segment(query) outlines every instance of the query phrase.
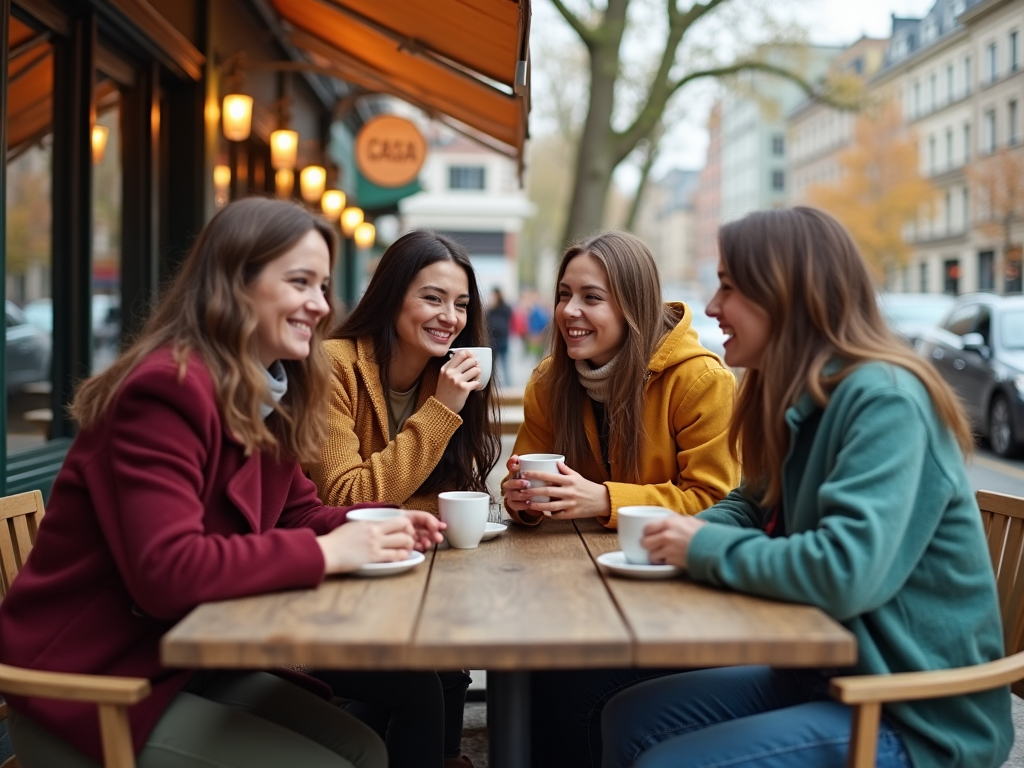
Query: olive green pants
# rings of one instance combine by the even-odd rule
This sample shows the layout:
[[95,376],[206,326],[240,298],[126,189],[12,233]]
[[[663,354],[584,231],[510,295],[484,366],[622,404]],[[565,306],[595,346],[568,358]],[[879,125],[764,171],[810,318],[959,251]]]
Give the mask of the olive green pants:
[[[283,766],[301,766],[305,768],[387,768],[386,746],[372,730],[331,703],[285,680],[264,672],[201,672],[172,700],[137,756],[137,768],[279,768]],[[100,768],[73,747],[24,716],[12,711],[9,724],[12,743],[22,768]]]

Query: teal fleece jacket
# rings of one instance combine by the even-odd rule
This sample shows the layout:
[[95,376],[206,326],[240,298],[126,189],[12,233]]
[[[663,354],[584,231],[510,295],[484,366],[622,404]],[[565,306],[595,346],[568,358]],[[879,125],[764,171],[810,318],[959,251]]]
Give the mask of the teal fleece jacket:
[[[856,635],[859,651],[853,674],[883,674],[974,665],[1003,657],[1002,631],[994,579],[978,509],[956,441],[938,417],[920,380],[904,368],[876,362],[860,366],[837,386],[823,410],[806,394],[785,414],[792,438],[783,469],[783,536],[772,539],[761,530],[765,511],[745,495],[743,485],[697,517],[710,523],[697,532],[689,546],[688,567],[693,579],[761,596],[818,606]],[[1007,757],[1014,739],[1008,686],[979,694],[893,704],[883,710],[903,739],[915,768],[998,768]]]

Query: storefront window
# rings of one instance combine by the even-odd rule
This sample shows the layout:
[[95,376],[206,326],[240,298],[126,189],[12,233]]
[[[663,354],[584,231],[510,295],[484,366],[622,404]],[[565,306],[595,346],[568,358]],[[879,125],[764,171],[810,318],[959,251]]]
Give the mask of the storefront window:
[[[95,374],[109,366],[117,352],[120,332],[121,281],[122,166],[120,144],[120,104],[118,92],[104,83],[97,88],[98,114],[96,123],[98,130],[94,132],[93,220],[92,331],[92,369]],[[101,156],[96,150],[100,135],[105,137],[105,146]]]
[[12,17],[7,35],[13,55],[9,62],[8,91],[8,131],[6,199],[6,265],[5,286],[6,344],[7,450],[10,455],[45,441],[51,384],[52,341],[49,328],[52,254],[51,229],[52,207],[52,108],[51,101],[53,70],[52,46],[34,29]]

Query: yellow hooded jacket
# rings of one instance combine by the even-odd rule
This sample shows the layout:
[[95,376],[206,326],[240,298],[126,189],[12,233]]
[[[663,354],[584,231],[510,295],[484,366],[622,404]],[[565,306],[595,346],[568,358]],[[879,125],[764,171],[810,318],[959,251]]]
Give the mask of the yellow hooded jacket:
[[[595,415],[588,397],[582,415],[592,454],[584,466],[571,467],[591,481],[605,484],[611,503],[611,515],[599,520],[611,529],[617,527],[617,509],[632,505],[656,505],[691,515],[711,507],[739,484],[740,470],[729,449],[728,432],[735,395],[735,378],[716,356],[699,344],[696,331],[691,327],[692,311],[683,303],[670,303],[680,320],[651,357],[646,385],[643,419],[647,440],[641,440],[640,484],[620,481],[613,463],[610,478],[602,461]],[[551,413],[560,403],[557,394],[551,392],[545,374],[551,361],[543,360],[531,377],[524,394],[524,421],[518,433],[513,452],[517,455],[552,452],[554,447]],[[545,517],[507,510],[518,522],[536,526]]]

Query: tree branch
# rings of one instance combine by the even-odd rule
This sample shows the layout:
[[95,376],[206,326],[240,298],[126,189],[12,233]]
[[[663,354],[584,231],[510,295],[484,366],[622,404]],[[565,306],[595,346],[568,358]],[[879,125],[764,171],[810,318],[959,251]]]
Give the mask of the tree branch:
[[574,30],[587,47],[589,48],[594,44],[595,40],[594,30],[588,26],[564,4],[563,0],[551,0],[552,3],[559,12]]
[[705,15],[728,0],[710,0],[704,3],[696,3],[692,6],[684,13],[680,13],[675,4],[676,0],[669,0],[670,12],[670,20],[675,15],[683,25],[684,31]]

